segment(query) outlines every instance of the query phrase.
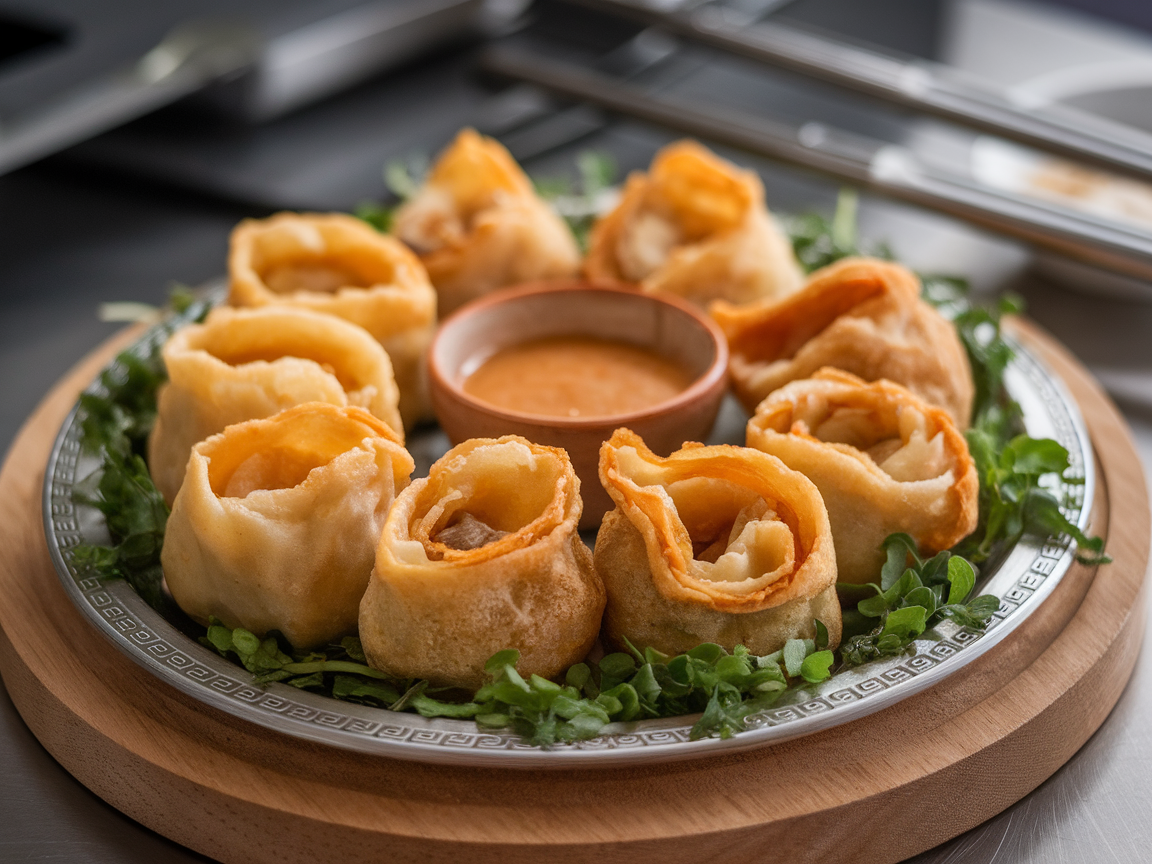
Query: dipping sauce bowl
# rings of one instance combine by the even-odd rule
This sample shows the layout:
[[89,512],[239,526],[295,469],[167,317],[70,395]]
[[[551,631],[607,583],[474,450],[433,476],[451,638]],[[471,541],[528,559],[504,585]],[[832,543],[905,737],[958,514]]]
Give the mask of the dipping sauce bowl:
[[[432,405],[444,431],[453,444],[472,438],[516,434],[537,443],[566,449],[580,480],[584,507],[580,528],[597,528],[605,512],[614,506],[598,479],[599,449],[617,427],[625,426],[638,433],[657,454],[667,455],[687,441],[702,441],[709,435],[726,388],[728,351],[723,333],[704,313],[684,301],[570,279],[529,283],[495,292],[459,309],[441,324],[429,351],[429,379]],[[465,390],[464,381],[497,352],[527,343],[566,337],[582,337],[631,345],[652,352],[686,371],[689,385],[673,397],[642,409],[609,416],[550,416],[510,410],[477,398]]]

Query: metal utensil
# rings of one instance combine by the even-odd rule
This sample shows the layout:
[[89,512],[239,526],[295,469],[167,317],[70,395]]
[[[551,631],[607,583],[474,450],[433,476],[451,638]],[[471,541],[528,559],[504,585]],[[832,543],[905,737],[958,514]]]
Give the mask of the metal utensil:
[[480,61],[487,71],[534,84],[615,111],[755,153],[821,171],[905,201],[937,210],[984,227],[1049,248],[1070,257],[1140,278],[1152,279],[1152,236],[1139,228],[1098,218],[1054,204],[988,188],[967,177],[923,162],[909,149],[812,122],[795,126],[677,97],[653,93],[586,68],[507,46],[490,49]]
[[716,3],[664,2],[657,0],[576,0],[582,4],[656,24],[694,41],[862,92],[875,97],[1011,139],[1090,164],[1141,178],[1152,179],[1152,134],[1062,105],[1034,104],[954,68],[917,58],[905,58],[822,36],[772,20],[756,21],[748,13]]

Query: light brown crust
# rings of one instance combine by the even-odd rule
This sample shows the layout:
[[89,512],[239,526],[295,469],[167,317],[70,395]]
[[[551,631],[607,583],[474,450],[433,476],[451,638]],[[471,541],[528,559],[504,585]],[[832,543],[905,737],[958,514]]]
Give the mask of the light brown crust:
[[465,128],[439,157],[422,188],[396,212],[393,228],[395,235],[417,251],[439,295],[439,314],[444,317],[465,303],[501,287],[537,279],[573,276],[579,268],[579,252],[570,230],[558,214],[538,196],[525,173],[501,144]]
[[341,406],[350,404],[362,406],[394,429],[403,443],[402,423],[397,409],[398,393],[388,353],[365,330],[341,319],[301,308],[272,306],[253,309],[216,308],[203,324],[182,327],[164,345],[163,356],[169,380],[158,392],[156,422],[149,438],[149,467],[155,484],[170,506],[183,480],[192,446],[236,423],[270,416],[296,404],[319,401]]
[[[821,369],[810,379],[791,382],[762,401],[747,426],[747,445],[773,455],[817,484],[827,508],[837,552],[839,581],[861,583],[877,581],[884,557],[879,545],[891,533],[906,532],[916,540],[922,553],[930,555],[954,545],[976,529],[978,517],[978,476],[966,442],[946,411],[928,404],[907,389],[886,380],[869,383],[841,370]],[[866,450],[890,457],[917,435],[913,452],[898,466],[901,471],[918,470],[925,476],[893,477]],[[845,425],[829,433],[835,437],[859,437],[853,442],[822,440],[814,434],[843,409],[853,432],[844,435]]]
[[[582,509],[578,480],[564,450],[533,444],[515,435],[496,439],[471,439],[454,448],[432,466],[428,479],[415,481],[396,501],[380,539],[373,576],[360,607],[360,637],[370,664],[393,675],[428,679],[439,684],[476,688],[484,682],[483,663],[500,649],[515,648],[521,652],[520,673],[553,677],[585,657],[597,636],[604,607],[604,588],[576,531]],[[467,513],[504,535],[476,549],[457,549],[438,541],[439,532]]]
[[[814,635],[813,617],[826,624],[835,646],[842,626],[835,591],[835,555],[827,515],[814,484],[776,459],[749,448],[688,444],[667,458],[657,457],[632,431],[619,428],[601,450],[600,477],[617,508],[606,516],[595,549],[595,563],[609,593],[604,635],[618,646],[625,636],[637,644],[675,653],[712,640],[730,649],[740,643],[761,654],[779,649],[787,639]],[[719,539],[719,556],[705,565],[694,548],[714,535]],[[739,528],[740,514],[726,512],[759,504],[766,504],[772,514],[757,515]],[[727,558],[727,575],[720,579],[716,568]]]
[[271,417],[234,425],[194,447],[185,478],[168,521],[162,557],[166,581],[178,606],[201,624],[216,616],[228,627],[243,627],[261,636],[272,629],[281,631],[297,650],[308,650],[355,632],[360,599],[369,580],[377,538],[396,493],[407,485],[414,464],[390,427],[361,408],[308,402]]
[[[738,168],[694,141],[680,141],[658,151],[647,173],[635,172],[627,179],[621,202],[594,225],[583,272],[592,281],[626,284],[647,292],[675,294],[703,305],[718,298],[740,304],[790,293],[801,286],[802,274],[788,241],[766,209],[762,182],[754,172]],[[644,219],[659,219],[664,231],[674,231],[675,239],[664,253],[635,250]],[[648,261],[641,269],[652,269],[641,277],[633,260],[637,251]]]
[[355,323],[367,330],[389,353],[400,394],[399,410],[407,427],[430,414],[424,368],[424,354],[436,327],[436,296],[424,267],[413,253],[396,239],[383,234],[348,214],[284,213],[260,220],[243,220],[232,233],[229,258],[230,304],[243,307],[287,305],[328,313]]
[[730,373],[734,390],[749,413],[770,393],[790,381],[809,377],[824,366],[840,368],[869,381],[884,378],[905,386],[930,403],[944,408],[962,429],[969,423],[975,389],[967,356],[953,325],[920,298],[920,284],[916,275],[903,266],[876,259],[854,258],[841,260],[812,274],[803,289],[785,298],[739,308],[719,301],[709,310],[728,338],[731,352]]

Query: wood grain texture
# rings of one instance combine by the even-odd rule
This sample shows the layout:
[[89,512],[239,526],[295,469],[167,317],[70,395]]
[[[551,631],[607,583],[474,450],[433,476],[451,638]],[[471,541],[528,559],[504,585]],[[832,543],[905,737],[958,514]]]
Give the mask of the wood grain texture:
[[1139,461],[1121,416],[1083,369],[1051,339],[1020,323],[1017,332],[1061,376],[1082,406],[1098,455],[1100,481],[1092,530],[1106,534],[1114,563],[1096,570],[1076,565],[1045,603],[1011,637],[934,688],[857,722],[747,753],[639,768],[536,772],[448,768],[365,756],[293,740],[200,705],[160,682],[123,656],[80,616],[61,588],[48,557],[39,507],[43,469],[53,437],[79,391],[133,334],[125,333],[87,359],[51,392],[21,431],[0,474],[0,531],[7,554],[0,561],[0,670],[14,702],[39,741],[80,781],[119,809],[165,836],[224,862],[518,861],[590,861],[605,856],[639,862],[897,861],[936,845],[1003,810],[1053,774],[1103,722],[1127,682],[1144,632],[1143,600],[1150,531],[1148,499]]

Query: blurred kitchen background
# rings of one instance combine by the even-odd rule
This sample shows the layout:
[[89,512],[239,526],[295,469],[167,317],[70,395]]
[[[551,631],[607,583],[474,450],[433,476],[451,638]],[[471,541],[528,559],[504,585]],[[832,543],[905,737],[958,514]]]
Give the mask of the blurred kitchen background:
[[[917,270],[966,276],[981,296],[1012,289],[1027,300],[1028,314],[1072,349],[1123,407],[1147,466],[1152,464],[1152,2],[1125,0],[485,0],[0,0],[0,443],[5,449],[51,384],[120,325],[98,321],[97,306],[106,300],[163,304],[173,283],[196,285],[223,275],[228,234],[237,220],[282,209],[343,210],[393,199],[382,172],[388,162],[432,157],[465,124],[500,138],[535,178],[574,176],[576,154],[589,149],[611,153],[620,173],[645,167],[656,147],[690,132],[733,160],[759,169],[776,214],[831,213],[843,185],[863,187],[858,219],[865,246],[884,244]],[[1140,787],[1139,762],[1117,759],[1135,725],[1112,720],[1067,768],[1001,818],[921,858],[926,861],[1097,861],[1105,833],[1115,861],[1141,861],[1149,844],[1148,797],[1084,793]],[[0,830],[4,860],[200,861],[120,816],[78,786],[42,752],[4,699],[0,717],[0,796],[10,813]],[[1152,706],[1152,679],[1116,710],[1131,717]],[[1028,832],[1009,831],[1013,819],[1027,821]]]

